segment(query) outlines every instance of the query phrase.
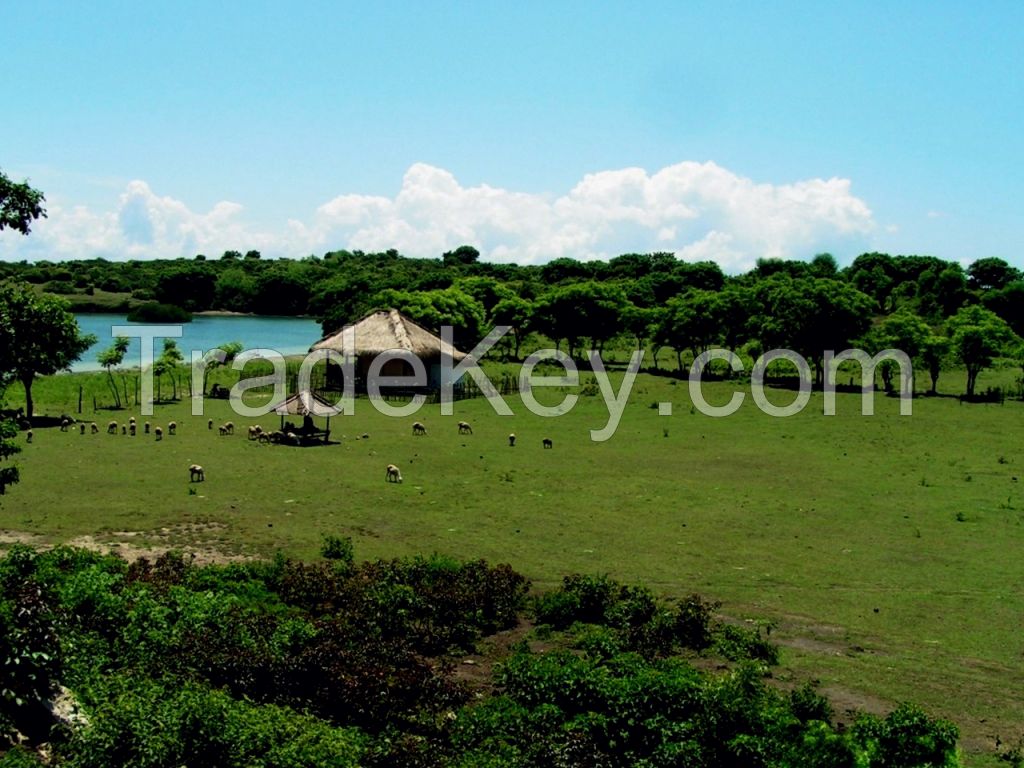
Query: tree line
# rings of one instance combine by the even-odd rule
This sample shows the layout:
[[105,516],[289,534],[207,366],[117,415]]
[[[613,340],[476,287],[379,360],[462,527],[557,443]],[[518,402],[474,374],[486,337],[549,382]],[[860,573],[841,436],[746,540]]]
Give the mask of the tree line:
[[824,351],[858,345],[874,351],[894,346],[910,354],[917,368],[931,373],[933,391],[942,367],[952,363],[968,369],[967,395],[973,395],[978,373],[998,355],[1016,355],[1024,327],[1024,274],[1000,258],[982,258],[967,266],[929,256],[865,253],[841,270],[830,254],[819,254],[809,261],[761,259],[750,272],[729,276],[714,262],[681,262],[671,253],[625,254],[602,262],[559,258],[542,265],[488,264],[472,246],[462,246],[435,259],[405,257],[394,250],[376,253],[342,250],[300,259],[263,259],[258,251],[226,251],[221,257],[123,262],[95,259],[71,263],[0,263],[0,278],[27,282],[47,292],[66,295],[76,310],[110,309],[111,296],[126,309],[141,302],[157,302],[191,311],[223,310],[270,315],[312,315],[328,334],[377,307],[395,307],[427,327],[454,326],[457,343],[471,347],[495,324],[511,326],[505,354],[518,359],[529,334],[540,334],[564,345],[570,356],[623,339],[654,352],[655,366],[662,364],[662,350],[672,350],[681,369],[685,354],[695,356],[714,345],[753,351],[784,347],[803,354],[821,377]]

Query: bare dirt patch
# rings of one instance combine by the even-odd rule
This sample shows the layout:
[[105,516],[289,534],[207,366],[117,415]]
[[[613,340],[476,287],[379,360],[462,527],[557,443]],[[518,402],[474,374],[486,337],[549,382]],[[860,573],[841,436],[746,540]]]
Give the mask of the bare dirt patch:
[[251,555],[238,552],[229,552],[217,546],[214,538],[228,529],[221,523],[206,522],[202,523],[189,523],[163,528],[153,531],[115,531],[102,535],[88,535],[76,537],[64,542],[54,542],[36,534],[6,529],[0,531],[0,550],[9,549],[12,545],[21,544],[41,549],[50,549],[60,543],[106,554],[115,554],[130,562],[143,558],[154,559],[171,550],[178,550],[191,557],[197,565],[241,562],[253,559]]

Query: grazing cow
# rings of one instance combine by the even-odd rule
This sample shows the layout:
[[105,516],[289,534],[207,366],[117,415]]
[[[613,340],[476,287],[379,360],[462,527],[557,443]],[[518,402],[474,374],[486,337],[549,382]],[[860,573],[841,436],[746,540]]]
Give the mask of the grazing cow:
[[388,464],[386,470],[386,482],[402,483],[402,478],[399,467],[393,464]]
[[203,467],[197,464],[194,464],[189,467],[190,475],[190,482],[200,482],[205,481],[205,475]]
[[549,449],[553,448],[553,441],[549,438],[544,438],[542,442],[543,442],[543,449]]

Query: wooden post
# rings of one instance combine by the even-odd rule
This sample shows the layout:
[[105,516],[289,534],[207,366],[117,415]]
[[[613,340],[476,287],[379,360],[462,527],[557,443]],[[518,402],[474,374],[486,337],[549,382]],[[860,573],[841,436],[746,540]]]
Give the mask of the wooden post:
[[79,386],[78,409],[78,414],[81,415],[82,411],[83,390],[83,386],[81,385]]

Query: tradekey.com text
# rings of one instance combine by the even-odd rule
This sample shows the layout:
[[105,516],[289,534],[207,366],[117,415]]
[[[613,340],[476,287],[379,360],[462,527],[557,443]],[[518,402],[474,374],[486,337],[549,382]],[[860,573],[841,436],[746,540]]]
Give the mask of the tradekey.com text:
[[[315,365],[327,362],[340,366],[343,382],[340,395],[331,405],[329,415],[355,415],[356,404],[357,359],[359,363],[359,391],[378,412],[392,417],[408,417],[418,412],[427,401],[426,389],[437,391],[441,416],[453,416],[456,393],[464,379],[471,379],[499,416],[513,416],[513,410],[477,362],[511,330],[509,326],[497,326],[459,362],[443,352],[429,376],[425,361],[407,349],[386,350],[373,355],[368,367],[359,352],[352,326],[342,329],[342,349],[317,349],[303,357],[299,366],[296,392],[309,397]],[[203,416],[205,371],[215,365],[228,365],[241,373],[254,360],[269,362],[274,373],[241,378],[230,390],[230,405],[242,417],[262,417],[287,398],[287,358],[274,349],[256,348],[240,352],[230,362],[222,349],[190,350],[194,415]],[[807,358],[789,349],[773,349],[761,355],[750,369],[750,393],[758,409],[772,417],[788,417],[800,413],[810,402],[813,376]],[[836,415],[836,376],[840,364],[849,361],[860,366],[861,378],[861,416],[874,415],[875,370],[883,361],[891,361],[899,370],[900,415],[912,415],[912,362],[901,350],[887,349],[872,355],[858,348],[841,351],[823,350],[823,415]],[[580,395],[568,391],[557,405],[542,405],[532,393],[536,388],[579,388],[580,373],[574,360],[558,349],[541,349],[525,358],[518,373],[518,396],[527,410],[541,417],[558,417],[573,411]],[[616,389],[598,351],[590,350],[586,355],[608,415],[602,428],[590,430],[591,441],[602,442],[611,438],[617,430],[645,355],[644,350],[634,350]],[[742,405],[746,392],[734,392],[727,404],[714,406],[705,400],[701,379],[712,360],[724,361],[737,375],[746,372],[741,358],[729,349],[713,348],[697,356],[688,370],[689,395],[696,411],[716,419],[734,414]],[[140,394],[143,415],[153,415],[155,339],[182,337],[182,326],[133,326],[112,326],[112,335],[140,339],[142,348]],[[765,376],[770,363],[786,360],[799,373],[799,385],[792,403],[776,406],[765,396]],[[382,375],[386,362],[402,360],[409,375]],[[409,392],[408,402],[397,405],[382,397],[387,390]],[[535,370],[540,363],[562,367],[564,374],[557,376],[538,375]],[[453,327],[444,325],[441,330],[442,349],[452,349]],[[260,390],[259,405],[247,404],[245,394],[251,390]],[[659,403],[659,414],[671,416],[672,403]],[[267,401],[266,388],[273,387],[273,396]]]

